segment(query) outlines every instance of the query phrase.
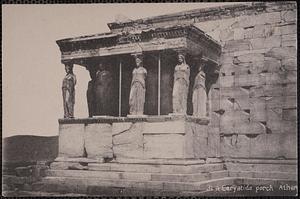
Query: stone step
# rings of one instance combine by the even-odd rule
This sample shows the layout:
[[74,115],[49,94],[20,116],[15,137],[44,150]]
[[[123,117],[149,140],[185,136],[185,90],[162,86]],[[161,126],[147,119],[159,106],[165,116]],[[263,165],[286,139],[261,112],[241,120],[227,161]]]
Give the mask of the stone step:
[[117,163],[117,164],[112,163],[108,165],[104,164],[88,164],[89,170],[97,170],[116,171],[127,172],[148,173],[187,173],[197,173],[206,172],[219,171],[224,169],[224,164],[222,163],[205,164],[191,165],[161,165],[139,164],[121,164]]
[[218,187],[220,188],[233,185],[250,185],[254,187],[264,185],[277,187],[281,184],[287,183],[291,185],[296,184],[296,181],[291,180],[277,179],[255,178],[231,177],[226,177],[219,179],[208,180],[201,182],[179,182],[157,181],[148,181],[126,180],[108,180],[97,178],[51,177],[46,177],[41,182],[33,184],[33,191],[37,191],[67,193],[72,193],[92,195],[101,195],[105,194],[112,195],[134,195],[135,192],[138,195],[143,195],[146,193],[149,195],[153,195],[156,193],[160,193],[157,195],[165,195],[162,193],[170,193],[168,195],[181,195],[184,193],[199,193],[199,195],[203,195],[210,190],[209,187],[215,188]]
[[110,179],[129,180],[152,181],[160,181],[183,182],[198,182],[213,179],[228,177],[228,171],[215,171],[207,173],[185,174],[173,174],[151,173],[144,173],[126,172],[104,171],[95,171],[75,170],[48,170],[46,174],[47,176],[58,177],[72,177],[93,178]]
[[266,164],[240,163],[225,163],[227,170],[232,171],[245,171],[264,172],[294,172],[294,174],[297,170],[297,165],[295,164],[271,164],[264,163]]
[[183,191],[203,191],[207,189],[208,185],[213,186],[229,185],[234,182],[234,178],[226,177],[222,179],[218,179],[210,180],[199,183],[178,182],[156,181],[145,181],[123,180],[110,180],[95,178],[85,178],[63,177],[45,177],[41,182],[33,184],[33,191],[40,191],[72,193],[82,193],[84,194],[89,192],[89,189],[97,187],[112,187],[121,189],[130,188],[136,189],[155,190],[161,190],[174,192]]
[[244,171],[229,171],[229,177],[237,177],[252,178],[256,178],[273,179],[279,179],[292,180],[296,180],[297,178],[297,173],[293,172],[262,172]]

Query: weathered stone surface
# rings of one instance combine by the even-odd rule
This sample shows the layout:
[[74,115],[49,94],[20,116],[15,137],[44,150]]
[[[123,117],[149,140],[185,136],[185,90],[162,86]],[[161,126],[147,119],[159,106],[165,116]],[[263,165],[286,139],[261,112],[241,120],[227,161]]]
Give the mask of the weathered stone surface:
[[84,124],[60,124],[59,129],[59,156],[66,157],[79,157],[83,156],[84,152]]
[[[127,130],[122,131],[118,133],[115,130],[113,137],[113,153],[115,154],[116,158],[121,157],[133,157],[142,158],[143,156],[143,136],[142,132],[144,128],[144,123],[142,122],[136,122],[138,123],[133,123],[129,129]],[[126,124],[126,129],[128,126],[128,124]]]
[[146,122],[143,129],[143,134],[155,134],[176,133],[182,134],[185,133],[185,121],[183,120],[178,120],[176,121],[157,122]]
[[272,12],[270,13],[263,13],[258,15],[254,15],[248,16],[247,15],[241,16],[236,18],[236,22],[231,26],[233,28],[244,27],[242,28],[254,26],[260,24],[268,24],[277,23],[281,21],[281,16],[280,12]]
[[281,45],[281,37],[279,36],[272,36],[270,37],[262,38],[258,38],[252,39],[250,40],[252,48],[255,49],[261,49],[265,48],[280,47]]
[[296,83],[291,83],[289,84],[285,84],[287,85],[283,86],[283,96],[296,96],[297,94],[297,87]]
[[281,61],[277,59],[271,58],[266,58],[263,64],[264,64],[263,66],[263,70],[264,70],[268,72],[276,72],[280,70],[281,68]]
[[226,30],[221,31],[220,38],[221,41],[226,41],[233,40],[234,36],[234,32],[233,31],[229,29],[224,29]]
[[296,48],[294,47],[284,47],[280,48],[273,48],[264,55],[267,57],[272,57],[278,59],[295,58],[296,58]]
[[112,125],[112,135],[119,134],[121,132],[123,132],[129,130],[132,126],[133,124],[130,122],[119,122],[121,123],[114,122]]
[[145,134],[144,137],[144,157],[149,158],[184,158],[184,146],[185,144],[184,135],[178,134],[156,134],[158,135]]
[[255,86],[265,84],[265,82],[266,80],[264,75],[262,74],[248,74],[246,75],[240,75],[235,78],[234,83],[235,86]]
[[235,96],[234,99],[234,110],[243,110],[250,109],[250,98],[247,96]]
[[296,108],[293,108],[289,109],[283,109],[282,116],[283,116],[283,120],[287,120],[296,121],[297,117],[297,112]]
[[243,28],[235,28],[234,30],[233,39],[236,40],[240,40],[245,38],[245,34],[246,30]]
[[292,21],[296,21],[297,15],[296,11],[290,10],[292,11],[282,11],[281,13],[281,17],[284,21],[288,22]]
[[250,62],[261,62],[265,60],[263,59],[265,59],[263,54],[257,51],[246,51],[250,53],[248,53],[237,55],[237,57],[236,57],[239,62],[239,63]]
[[233,62],[233,58],[234,54],[229,52],[222,52],[220,59],[220,62],[223,64],[229,63],[232,64]]
[[250,122],[248,123],[241,123],[240,125],[236,125],[234,129],[236,134],[241,135],[253,135],[262,134],[266,132],[266,129],[264,125],[259,122]]
[[290,159],[291,157],[292,159],[296,158],[297,148],[296,139],[296,135],[294,134],[263,134],[259,135],[255,138],[251,138],[250,141],[251,142],[250,153],[251,158],[278,158],[282,157]]
[[293,24],[286,24],[279,26],[280,30],[282,35],[293,34],[297,33],[297,27],[295,23]]
[[222,87],[230,87],[234,86],[234,76],[220,76],[219,78],[221,88]]
[[225,42],[224,51],[225,52],[232,52],[242,50],[250,50],[251,48],[250,49],[251,44],[249,40],[242,39],[240,40],[232,40]]
[[284,96],[283,99],[283,107],[284,109],[297,108],[297,97],[295,96]]
[[220,102],[220,109],[227,111],[229,110],[233,110],[234,106],[234,103],[233,103],[227,99],[230,97],[222,97],[224,98],[220,99],[219,104]]
[[281,128],[280,129],[282,134],[288,134],[288,133],[292,134],[296,134],[297,132],[297,121],[288,121],[283,120],[280,124],[281,124]]
[[249,117],[250,117],[249,113],[247,113],[243,111],[226,111],[220,118],[220,133],[227,134],[231,134],[236,132],[235,127],[241,124],[242,123],[248,123],[249,121]]
[[100,123],[95,123],[93,124],[88,124],[85,128],[85,132],[84,136],[86,153],[87,153],[87,157],[92,158],[102,158],[107,157],[111,158],[113,157],[112,144],[112,127],[110,124]]
[[242,135],[232,134],[233,135],[224,136],[221,140],[220,145],[221,143],[221,152],[222,156],[227,157],[243,157],[248,158],[250,155],[250,139],[252,138],[248,138],[246,135]]
[[208,134],[208,138],[207,153],[207,157],[219,157],[221,156],[220,139],[219,128],[210,128]]
[[258,98],[250,98],[250,121],[258,122],[262,121],[266,121],[267,119],[266,104],[264,99]]

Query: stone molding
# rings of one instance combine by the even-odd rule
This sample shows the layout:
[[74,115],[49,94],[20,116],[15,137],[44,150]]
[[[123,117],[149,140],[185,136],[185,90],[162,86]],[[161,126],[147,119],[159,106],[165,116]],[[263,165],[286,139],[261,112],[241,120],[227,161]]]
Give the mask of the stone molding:
[[105,123],[128,122],[161,122],[170,121],[183,120],[189,122],[194,122],[201,125],[208,125],[209,123],[209,119],[207,118],[200,118],[192,116],[186,115],[176,115],[168,116],[170,115],[167,115],[163,116],[148,116],[138,117],[140,116],[133,117],[135,116],[127,117],[120,117],[106,116],[102,116],[90,118],[76,118],[60,119],[58,120],[59,124],[78,124]]

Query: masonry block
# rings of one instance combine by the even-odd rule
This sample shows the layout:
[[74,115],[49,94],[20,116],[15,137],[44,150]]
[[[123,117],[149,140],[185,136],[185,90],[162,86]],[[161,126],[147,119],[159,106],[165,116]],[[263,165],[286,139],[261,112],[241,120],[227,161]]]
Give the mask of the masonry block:
[[[143,136],[142,132],[143,132],[144,123],[143,122],[140,122],[136,123],[132,123],[128,129],[126,128],[130,125],[125,123],[126,129],[122,130],[118,132],[114,131],[112,143],[113,143],[113,151],[116,157],[125,158],[129,158],[127,157],[134,158],[142,158],[143,156]],[[113,128],[116,129],[116,127]],[[115,125],[114,123],[113,126]]]
[[269,37],[263,38],[258,38],[252,39],[250,40],[252,48],[255,49],[271,48],[276,47],[280,47],[281,45],[281,36],[273,36]]
[[92,124],[89,124],[85,126],[84,139],[85,143],[85,147],[88,158],[111,158],[113,157],[112,144],[112,125],[103,123],[96,123]]
[[82,157],[84,154],[84,124],[60,124],[59,127],[59,156],[62,157]]

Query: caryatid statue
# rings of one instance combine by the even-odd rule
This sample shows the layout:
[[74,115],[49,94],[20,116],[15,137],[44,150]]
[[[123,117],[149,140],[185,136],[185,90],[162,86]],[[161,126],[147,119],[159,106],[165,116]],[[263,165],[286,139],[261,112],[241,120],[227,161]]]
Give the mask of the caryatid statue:
[[64,110],[64,118],[74,118],[74,111],[75,97],[75,93],[76,77],[73,73],[73,65],[69,63],[65,65],[66,76],[64,77],[62,85],[63,104]]
[[185,56],[183,54],[179,54],[178,57],[178,63],[175,68],[174,75],[174,83],[172,96],[173,106],[173,113],[178,114],[186,114],[187,108],[187,99],[188,95],[189,85],[190,67],[186,64],[185,60]]
[[112,91],[113,81],[111,73],[106,69],[106,66],[101,63],[98,66],[97,71],[95,76],[94,89],[94,99],[95,107],[94,114],[97,115],[108,115],[111,113],[112,107]]
[[203,69],[204,69],[204,65],[202,64],[200,64],[198,70],[198,74],[196,75],[194,84],[193,89],[192,104],[193,102],[193,116],[200,117],[206,117],[206,111],[207,107],[206,106],[207,100],[207,96],[205,84],[206,76]]
[[147,71],[143,66],[142,58],[136,56],[135,60],[136,64],[136,66],[133,71],[132,74],[131,90],[130,91],[129,102],[130,112],[129,110],[130,115],[143,115],[144,113],[145,93],[146,92],[145,81],[147,75]]

